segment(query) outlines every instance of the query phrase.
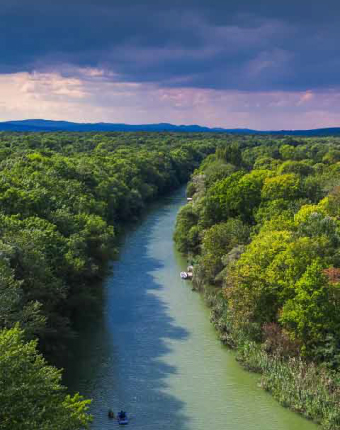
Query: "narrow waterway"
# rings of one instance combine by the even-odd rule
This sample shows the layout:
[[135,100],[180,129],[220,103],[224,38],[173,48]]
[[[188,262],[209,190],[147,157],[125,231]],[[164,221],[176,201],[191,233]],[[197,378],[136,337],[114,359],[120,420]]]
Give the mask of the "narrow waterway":
[[105,283],[105,303],[103,316],[83,332],[74,346],[74,357],[68,365],[65,380],[72,391],[79,391],[84,395],[93,399],[91,411],[94,416],[93,430],[111,429],[119,425],[107,418],[107,412],[110,407],[116,411],[123,408],[133,416],[129,427],[142,430],[313,430],[319,427],[282,407],[258,386],[258,376],[244,371],[235,360],[232,353],[221,345],[209,320],[209,311],[198,294],[191,291],[189,284],[179,278],[179,272],[186,267],[186,261],[175,251],[172,238],[177,212],[185,201],[183,189],[153,207],[142,222],[127,233],[122,244],[119,259],[113,263],[112,274]]

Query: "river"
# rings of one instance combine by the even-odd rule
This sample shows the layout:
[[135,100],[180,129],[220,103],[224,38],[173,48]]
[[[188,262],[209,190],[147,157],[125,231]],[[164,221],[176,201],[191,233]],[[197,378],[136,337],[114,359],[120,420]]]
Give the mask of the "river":
[[144,430],[315,430],[319,427],[281,406],[268,394],[258,387],[258,376],[243,370],[235,360],[233,354],[219,342],[217,335],[209,320],[209,311],[198,294],[191,291],[190,285],[179,278],[179,272],[186,267],[186,262],[175,250],[172,238],[176,216],[180,207],[185,203],[185,193],[183,188],[152,207],[143,220],[127,232],[122,243],[119,257],[112,265],[112,273],[104,284],[104,313],[83,332],[73,346],[74,352],[73,357],[66,367],[65,380],[71,391],[78,391],[85,396],[93,399],[91,409],[94,419],[91,429],[96,430],[112,429],[118,425],[107,418],[108,408],[115,410],[126,409],[132,416],[129,428]]

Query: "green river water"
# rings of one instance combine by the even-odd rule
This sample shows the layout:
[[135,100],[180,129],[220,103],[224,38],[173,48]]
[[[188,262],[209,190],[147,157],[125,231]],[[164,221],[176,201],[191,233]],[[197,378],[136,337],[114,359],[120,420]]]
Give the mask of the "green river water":
[[247,372],[235,361],[233,354],[219,342],[217,335],[209,320],[209,311],[198,294],[191,291],[190,285],[179,278],[179,272],[186,267],[186,262],[175,250],[172,238],[178,209],[185,203],[185,193],[183,189],[160,201],[151,209],[140,223],[129,230],[122,242],[119,258],[112,265],[112,273],[104,284],[104,313],[83,332],[73,346],[74,354],[66,367],[65,382],[72,391],[78,391],[85,396],[94,399],[90,410],[94,416],[92,430],[105,430],[119,427],[117,423],[108,419],[107,412],[110,407],[116,411],[123,408],[131,414],[130,428],[144,430],[317,430],[319,427],[282,407],[268,394],[258,387],[258,376]]

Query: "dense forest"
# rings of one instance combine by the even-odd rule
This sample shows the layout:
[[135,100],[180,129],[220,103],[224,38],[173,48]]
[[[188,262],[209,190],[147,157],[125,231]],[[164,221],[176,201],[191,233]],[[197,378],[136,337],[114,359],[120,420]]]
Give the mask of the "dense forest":
[[0,429],[23,430],[70,430],[85,427],[89,424],[88,402],[77,395],[70,398],[60,383],[62,374],[48,363],[55,363],[57,357],[65,353],[67,342],[76,335],[75,322],[81,315],[91,316],[100,288],[100,280],[106,275],[105,264],[115,252],[119,233],[125,223],[136,220],[148,202],[186,182],[193,170],[199,166],[203,158],[215,151],[215,147],[226,139],[220,136],[134,133],[0,133],[0,233]]
[[202,292],[212,309],[212,318],[224,343],[236,349],[238,358],[248,369],[262,373],[261,384],[283,404],[323,424],[326,429],[340,429],[340,315],[338,311],[340,303],[340,182],[340,138],[309,138],[183,133],[0,133],[0,272],[0,429],[76,430],[87,427],[91,420],[88,411],[89,402],[78,395],[70,396],[61,384],[61,372],[51,365],[67,352],[67,343],[77,335],[77,320],[85,315],[87,319],[96,310],[107,263],[117,251],[119,235],[126,223],[136,221],[148,203],[190,180],[186,193],[193,199],[179,213],[174,238],[180,251],[188,255],[194,266],[193,287]]
[[248,369],[261,373],[261,385],[270,392],[284,405],[320,423],[327,429],[340,429],[340,253],[340,140],[336,138],[300,138],[240,137],[207,157],[193,175],[186,191],[192,201],[183,207],[178,216],[175,237],[178,249],[188,255],[194,266],[193,287],[202,292],[212,309],[212,319],[223,341],[237,350],[237,357]]

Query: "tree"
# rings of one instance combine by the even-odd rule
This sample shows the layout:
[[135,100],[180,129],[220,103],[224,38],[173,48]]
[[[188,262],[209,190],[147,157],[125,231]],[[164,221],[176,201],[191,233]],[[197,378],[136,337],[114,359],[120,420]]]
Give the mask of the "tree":
[[307,176],[313,174],[314,172],[313,168],[307,164],[303,162],[299,161],[287,161],[282,164],[278,170],[279,174],[287,174],[291,173],[303,176]]
[[23,291],[21,287],[21,283],[15,279],[14,272],[9,263],[8,254],[10,255],[11,251],[10,247],[5,247],[0,241],[0,251],[2,254],[0,258],[0,330],[3,328],[12,328],[18,321],[25,329],[26,338],[30,338],[44,330],[46,320],[41,313],[41,305],[37,302],[33,302],[25,303]]
[[236,167],[233,165],[229,163],[227,163],[222,160],[218,159],[218,160],[208,165],[208,167],[204,170],[205,178],[205,183],[208,189],[211,185],[212,185],[218,181],[223,179],[229,176],[236,171]]
[[339,340],[340,319],[338,309],[340,302],[339,283],[330,284],[327,276],[324,272],[324,268],[320,261],[315,260],[308,267],[305,273],[296,285],[295,289],[296,293],[294,297],[286,302],[281,312],[280,321],[283,325],[290,333],[292,337],[298,339],[303,344],[305,353],[310,353],[315,346],[322,344],[325,340],[327,335],[331,334]]
[[335,163],[340,161],[340,150],[334,149],[332,150],[331,150],[323,157],[322,162],[324,163],[331,164],[335,164]]
[[239,171],[220,181],[210,188],[208,192],[208,211],[211,215],[211,219],[218,221],[226,220],[230,217],[241,217],[242,221],[249,223],[253,222],[254,213],[261,201],[261,191],[264,183],[271,174],[271,171],[261,170],[255,170],[245,175],[245,172]]
[[222,261],[222,257],[229,253],[233,248],[239,244],[245,244],[248,240],[250,229],[238,219],[230,218],[227,222],[218,224],[216,224],[205,232],[202,247],[202,258],[200,262],[204,268],[205,275],[208,282],[214,283],[215,278],[224,266]]
[[282,198],[283,199],[292,200],[296,199],[302,195],[301,190],[300,177],[295,174],[286,174],[274,177],[270,177],[266,179],[262,191],[262,198],[266,200],[274,200]]
[[262,337],[262,324],[274,322],[276,320],[277,312],[281,305],[281,286],[278,278],[283,272],[272,268],[277,257],[287,250],[292,240],[292,234],[288,231],[266,231],[256,236],[241,257],[234,266],[230,268],[227,281],[227,287],[225,291],[225,295],[228,301],[228,309],[234,321],[235,326],[240,327],[246,331],[251,328],[253,332],[251,336],[258,340]]
[[37,341],[32,341],[25,344],[23,331],[17,327],[3,330],[0,334],[0,430],[79,430],[88,427],[92,417],[87,413],[90,402],[77,394],[73,396],[66,394],[66,388],[61,385],[61,372],[55,368],[48,365],[41,355],[37,352]]
[[174,235],[174,239],[176,243],[179,250],[184,253],[197,252],[199,243],[199,230],[197,226],[198,219],[198,215],[194,204],[186,204],[180,211],[178,215],[176,223],[176,227]]
[[296,156],[296,152],[297,152],[295,147],[291,145],[287,144],[281,146],[279,151],[282,158],[282,159],[287,160],[294,160]]
[[223,160],[226,162],[236,166],[241,166],[242,164],[242,153],[239,144],[235,142],[223,147],[221,147],[216,150],[216,155],[218,160],[219,159]]

